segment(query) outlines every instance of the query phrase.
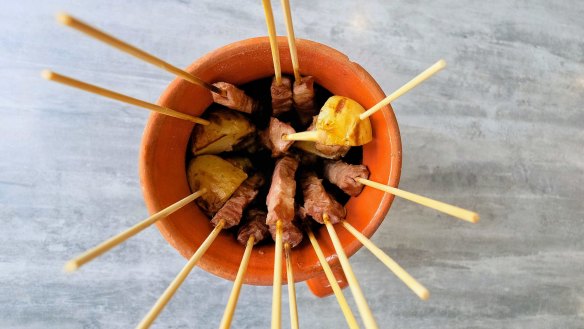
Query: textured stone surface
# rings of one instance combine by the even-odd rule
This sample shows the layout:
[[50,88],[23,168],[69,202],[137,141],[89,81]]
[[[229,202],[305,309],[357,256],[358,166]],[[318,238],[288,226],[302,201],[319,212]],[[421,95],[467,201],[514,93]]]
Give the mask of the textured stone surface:
[[[483,215],[479,225],[467,224],[399,199],[373,240],[430,289],[432,298],[422,303],[365,249],[350,259],[381,328],[584,328],[584,199],[584,4],[580,1],[395,1],[340,1],[334,4],[321,1],[292,1],[297,36],[323,42],[344,52],[367,69],[388,93],[443,56],[450,67],[394,104],[402,134],[404,153],[402,188],[472,209]],[[137,173],[138,149],[147,112],[40,80],[39,71],[47,67],[154,102],[172,76],[55,23],[52,13],[64,9],[182,67],[213,49],[236,40],[266,34],[260,1],[235,2],[227,1],[26,1],[4,1],[0,11],[0,212],[0,328],[126,328],[135,326],[186,261],[167,245],[155,229],[149,229],[71,276],[62,274],[63,261],[146,216]],[[158,328],[217,328],[231,284],[196,268],[154,325]],[[298,288],[300,320],[304,328],[345,327],[344,320],[333,298],[315,299],[302,283]],[[233,325],[238,328],[269,327],[271,287],[244,287]],[[280,3],[273,1],[279,32],[284,32]],[[288,326],[287,302],[283,303],[283,323]]]

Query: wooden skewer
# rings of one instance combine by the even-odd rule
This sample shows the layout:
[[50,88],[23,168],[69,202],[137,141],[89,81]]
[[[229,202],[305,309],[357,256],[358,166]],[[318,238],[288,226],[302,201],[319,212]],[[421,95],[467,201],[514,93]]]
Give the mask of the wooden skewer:
[[341,221],[342,225],[383,263],[401,280],[422,300],[427,300],[430,295],[429,291],[408,273],[396,262],[365,236],[346,221]]
[[215,86],[204,81],[195,76],[156,57],[123,41],[122,41],[79,20],[65,13],[58,13],[57,18],[58,22],[62,24],[75,29],[83,33],[131,55],[137,58],[161,68],[194,84],[205,88],[214,93],[225,96],[223,91]]
[[433,75],[441,70],[446,66],[446,62],[442,59],[441,59],[430,67],[411,80],[394,92],[388,96],[368,110],[361,114],[360,114],[359,118],[363,120],[374,114],[382,108],[420,84],[429,78]]
[[283,0],[281,1],[283,9],[285,18],[285,22],[289,47],[295,80],[297,81],[301,80],[301,76],[299,72],[299,63],[297,54],[297,50],[295,40],[295,36],[294,32],[290,5],[289,0]]
[[149,328],[166,305],[170,300],[181,285],[199,260],[205,253],[218,235],[224,226],[224,221],[218,222],[218,224],[200,246],[169,286],[159,298],[155,304],[142,321],[138,324],[137,328],[142,329]]
[[251,254],[254,244],[255,237],[251,234],[247,242],[243,257],[238,270],[229,299],[220,324],[220,329],[226,329],[230,328],[233,317],[237,304],[243,282],[247,269]]
[[265,15],[268,32],[270,43],[271,50],[273,59],[276,83],[278,85],[280,85],[282,80],[281,75],[281,67],[280,63],[279,50],[277,40],[276,30],[274,20],[272,9],[271,2],[270,0],[262,0],[263,7]]
[[320,263],[338,302],[341,309],[345,317],[347,323],[350,329],[358,329],[359,327],[357,321],[354,316],[334,275],[325,257],[323,252],[314,235],[311,229],[309,227],[307,231],[309,239],[318,258]]
[[319,140],[319,132],[315,130],[311,130],[313,131],[306,131],[289,134],[284,135],[282,136],[282,140],[289,141],[303,141],[318,142]]
[[80,81],[45,69],[41,74],[44,79],[57,82],[76,88],[112,99],[147,109],[159,113],[180,119],[185,120],[204,125],[208,125],[211,123],[206,120],[179,112],[171,109],[147,102],[128,96],[103,88]]
[[473,223],[477,223],[480,218],[478,214],[474,212],[435,200],[426,197],[402,190],[366,179],[360,178],[355,179],[360,183],[408,200],[422,205],[442,212],[466,221]]
[[284,247],[286,261],[287,275],[287,280],[289,299],[290,316],[291,324],[291,329],[299,329],[298,313],[297,309],[296,296],[295,284],[293,275],[293,271],[291,259],[291,247],[287,242]]
[[187,204],[193,201],[205,193],[206,189],[203,188],[158,212],[126,230],[112,237],[95,247],[72,259],[65,264],[65,271],[70,272],[74,271],[83,265],[106,252],[130,238],[153,224],[157,221],[173,213]]
[[275,256],[274,265],[273,288],[272,311],[271,329],[279,329],[281,326],[281,295],[282,273],[282,233],[281,220],[278,220],[276,226]]
[[329,219],[329,216],[325,213],[323,216],[324,222],[344,272],[349,283],[349,287],[352,293],[365,326],[367,329],[378,328],[377,324],[369,307],[354,273],[335,230]]

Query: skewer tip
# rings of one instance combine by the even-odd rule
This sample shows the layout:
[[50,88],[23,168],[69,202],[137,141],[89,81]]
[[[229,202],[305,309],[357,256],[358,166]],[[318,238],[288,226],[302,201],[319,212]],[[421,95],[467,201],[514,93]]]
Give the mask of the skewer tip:
[[440,69],[441,69],[445,68],[447,64],[445,60],[444,59],[440,59],[436,64],[436,66]]
[[76,271],[79,267],[79,266],[76,261],[70,260],[72,261],[69,261],[65,264],[64,269],[65,272],[70,273]]
[[418,295],[421,300],[425,301],[429,299],[430,297],[430,292],[426,289],[424,288]]
[[60,12],[56,14],[56,18],[59,23],[65,25],[70,25],[72,24],[74,20],[73,17],[68,14],[64,12]]
[[470,218],[470,222],[474,224],[478,222],[479,222],[480,218],[479,214],[477,213],[473,213]]
[[50,70],[46,69],[41,71],[41,77],[47,80],[52,80],[52,79],[54,76],[54,72],[53,72]]

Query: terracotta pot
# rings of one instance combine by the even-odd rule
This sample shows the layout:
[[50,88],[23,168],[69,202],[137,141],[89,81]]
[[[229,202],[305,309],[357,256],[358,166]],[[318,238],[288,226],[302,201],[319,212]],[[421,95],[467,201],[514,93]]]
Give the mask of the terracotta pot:
[[[143,136],[140,160],[140,177],[146,204],[150,213],[155,213],[191,193],[186,177],[185,160],[192,123],[154,113],[150,116]],[[301,74],[314,76],[316,82],[335,94],[350,97],[367,109],[386,96],[373,78],[360,66],[341,53],[327,46],[307,40],[297,40]],[[269,42],[266,36],[239,41],[216,50],[195,61],[187,70],[205,81],[225,81],[238,85],[262,78],[274,76]],[[398,125],[392,108],[388,107],[370,117],[375,140],[363,147],[363,162],[371,170],[371,180],[398,186],[401,168],[401,143]],[[212,230],[209,220],[193,202],[156,224],[165,239],[186,258],[190,257]],[[346,204],[348,221],[366,236],[371,236],[382,222],[389,209],[393,199],[391,195],[366,187],[358,197],[354,197]],[[230,233],[222,232],[198,264],[203,269],[225,279],[234,280],[244,249]],[[159,104],[198,117],[213,101],[208,91],[180,79],[175,79],[164,92],[159,100]],[[307,239],[292,252],[295,281],[307,281],[311,290],[319,297],[332,293],[317,258]],[[274,251],[273,244],[254,248],[244,283],[256,285],[272,285]],[[340,279],[344,281],[334,249],[325,228],[321,227],[315,233],[324,252]],[[352,255],[361,247],[360,243],[341,227],[337,227],[337,232],[348,256]],[[279,45],[282,69],[285,74],[292,74],[292,67],[286,38],[279,38]],[[284,267],[283,274],[286,283]]]

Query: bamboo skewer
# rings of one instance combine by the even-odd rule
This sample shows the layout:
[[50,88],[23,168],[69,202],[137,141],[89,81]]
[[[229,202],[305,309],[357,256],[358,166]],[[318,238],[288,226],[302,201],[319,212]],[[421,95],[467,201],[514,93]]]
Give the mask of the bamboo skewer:
[[144,61],[163,69],[192,83],[207,89],[211,92],[225,96],[224,92],[220,89],[179,68],[172,65],[167,62],[131,45],[95,28],[65,13],[58,13],[57,18],[58,22],[62,24],[75,29],[85,34],[94,38]]
[[293,271],[291,259],[291,247],[287,242],[284,247],[286,261],[287,275],[287,280],[289,300],[290,316],[291,325],[291,329],[299,329],[298,313],[296,299],[296,295],[295,284],[293,275]]
[[276,230],[275,253],[274,266],[273,287],[272,310],[271,329],[279,329],[281,326],[281,300],[282,268],[282,225],[281,220],[278,220],[276,224]]
[[474,212],[435,200],[426,197],[402,190],[366,179],[360,178],[356,178],[355,180],[360,183],[391,194],[439,211],[472,223],[477,223],[480,218],[478,214]]
[[254,244],[255,237],[251,234],[247,242],[243,257],[238,270],[229,299],[220,324],[220,329],[226,329],[230,328],[234,313],[240,293],[243,282],[247,269],[251,254]]
[[197,191],[175,203],[156,213],[146,219],[118,234],[101,243],[97,246],[86,251],[80,255],[67,262],[65,265],[65,269],[68,273],[76,270],[83,265],[106,252],[130,238],[153,224],[157,221],[173,213],[187,204],[193,201],[205,193],[207,189],[202,189]]
[[277,40],[276,28],[275,26],[271,3],[270,0],[262,0],[263,7],[265,15],[269,38],[274,67],[276,83],[278,85],[280,85],[282,80],[280,59],[279,54],[279,50]]
[[137,328],[142,329],[149,328],[166,305],[170,300],[200,259],[205,253],[211,245],[222,229],[224,225],[224,221],[221,221],[213,230],[189,260],[182,270],[179,273],[169,286],[159,298],[155,304],[142,321],[138,324]]
[[406,271],[396,262],[365,236],[346,221],[342,221],[341,224],[370,251],[382,262],[422,300],[427,300],[430,296],[430,292]]
[[430,67],[411,80],[394,92],[372,107],[368,110],[363,113],[359,116],[360,120],[364,120],[378,111],[382,108],[420,84],[441,70],[446,66],[446,62],[442,59],[441,59]]
[[349,287],[352,293],[363,321],[367,329],[378,328],[377,324],[369,307],[354,273],[334,228],[329,219],[328,215],[325,213],[323,216],[324,222],[344,272],[349,283]]
[[293,69],[295,81],[301,81],[301,76],[299,72],[299,64],[297,52],[295,36],[294,32],[293,25],[289,0],[282,0],[281,2],[284,13],[285,19],[285,23],[287,32],[287,36],[290,52]]
[[359,327],[357,321],[354,316],[334,275],[325,257],[323,252],[314,235],[311,229],[308,227],[307,232],[309,239],[316,254],[334,293],[340,307],[343,313],[349,328],[352,329],[358,329]]
[[319,140],[319,132],[315,130],[310,130],[312,131],[306,131],[288,134],[282,135],[282,140],[287,141],[303,141],[318,142]]
[[185,114],[174,110],[128,96],[103,88],[80,81],[45,69],[41,74],[44,79],[56,82],[63,84],[112,99],[129,104],[144,108],[148,110],[180,119],[185,120],[204,125],[209,125],[210,122],[204,119]]

